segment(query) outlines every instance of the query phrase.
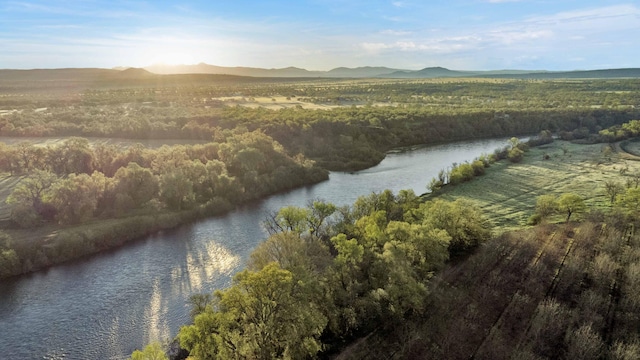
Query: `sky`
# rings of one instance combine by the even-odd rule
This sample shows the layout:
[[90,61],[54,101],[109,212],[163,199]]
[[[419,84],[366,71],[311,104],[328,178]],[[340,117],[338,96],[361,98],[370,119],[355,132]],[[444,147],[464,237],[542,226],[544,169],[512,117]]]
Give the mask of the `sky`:
[[19,0],[0,2],[0,69],[91,67],[110,68],[120,66],[144,67],[153,64],[194,64],[202,62],[213,65],[282,68],[292,66],[313,70],[328,70],[338,67],[380,66],[414,70],[435,66],[458,70],[488,70],[511,69],[538,70],[584,70],[608,68],[640,67],[640,1],[590,0],[343,0],[254,1],[242,0],[177,1]]

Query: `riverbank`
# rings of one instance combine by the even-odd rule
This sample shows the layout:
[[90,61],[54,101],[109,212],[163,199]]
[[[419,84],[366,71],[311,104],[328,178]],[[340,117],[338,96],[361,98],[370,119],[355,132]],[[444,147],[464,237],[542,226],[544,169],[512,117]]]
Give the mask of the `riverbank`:
[[259,198],[250,197],[237,204],[233,204],[220,198],[216,200],[189,210],[174,211],[155,209],[143,209],[136,214],[119,218],[98,219],[75,225],[67,225],[51,224],[40,227],[25,229],[15,228],[6,219],[2,229],[9,238],[6,252],[13,251],[14,257],[10,258],[3,251],[3,265],[0,269],[0,279],[27,274],[112,249],[162,231],[176,228],[200,220],[226,214],[240,206],[280,193],[328,180],[328,172],[321,172],[324,176],[319,176],[311,181],[292,188],[284,188]]

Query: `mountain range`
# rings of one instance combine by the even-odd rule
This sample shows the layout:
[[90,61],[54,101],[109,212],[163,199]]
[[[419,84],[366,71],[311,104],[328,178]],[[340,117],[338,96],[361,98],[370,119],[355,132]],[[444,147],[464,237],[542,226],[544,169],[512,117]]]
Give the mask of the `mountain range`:
[[231,81],[244,79],[248,81],[252,78],[306,78],[380,78],[413,79],[478,77],[495,78],[538,79],[587,78],[640,78],[640,68],[608,69],[568,71],[493,70],[489,71],[466,71],[452,70],[442,67],[429,67],[419,70],[409,70],[384,67],[363,67],[351,68],[341,67],[326,71],[312,71],[300,68],[292,67],[272,69],[245,67],[224,67],[201,63],[196,65],[154,65],[143,68],[131,68],[121,67],[112,69],[96,68],[38,69],[28,70],[22,70],[0,69],[0,81],[60,81],[64,80],[97,81],[161,80],[166,79],[202,81],[206,81],[213,76],[217,79],[226,79]]
[[409,70],[384,67],[361,67],[353,68],[341,67],[326,71],[312,71],[295,67],[272,69],[245,67],[224,67],[202,63],[194,65],[169,65],[155,64],[144,69],[155,74],[213,74],[258,77],[278,77],[282,78],[295,77],[313,78],[317,77],[328,78],[440,78],[473,77],[522,78],[536,79],[555,78],[608,78],[629,77],[633,78],[640,77],[640,68],[590,70],[562,71],[524,70],[461,71],[448,69],[443,67],[429,67],[419,70]]

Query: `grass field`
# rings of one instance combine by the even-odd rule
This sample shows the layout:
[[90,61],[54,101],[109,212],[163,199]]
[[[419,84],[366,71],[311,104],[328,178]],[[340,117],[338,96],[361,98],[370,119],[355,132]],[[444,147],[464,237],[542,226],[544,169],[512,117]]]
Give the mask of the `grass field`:
[[[532,149],[526,154],[522,163],[514,164],[505,161],[495,164],[488,168],[486,174],[475,178],[471,181],[452,187],[446,186],[437,196],[449,200],[461,197],[476,203],[493,222],[499,232],[518,228],[527,225],[527,220],[533,213],[537,196],[547,194],[559,195],[563,193],[572,192],[582,196],[589,208],[606,208],[611,206],[604,187],[605,181],[612,180],[624,184],[636,174],[640,174],[640,158],[625,152],[618,145],[608,150],[609,144],[580,145],[562,141],[555,141],[554,143]],[[565,218],[559,215],[550,221],[561,221]],[[544,159],[547,154],[549,159]]]

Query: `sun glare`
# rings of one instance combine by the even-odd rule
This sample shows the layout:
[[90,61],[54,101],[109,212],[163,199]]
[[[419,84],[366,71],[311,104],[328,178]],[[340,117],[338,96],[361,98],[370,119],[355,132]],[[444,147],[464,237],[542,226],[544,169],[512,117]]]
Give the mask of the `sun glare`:
[[194,59],[190,54],[181,52],[166,51],[158,54],[152,58],[151,64],[155,64],[174,65],[179,65],[194,64],[196,63]]

